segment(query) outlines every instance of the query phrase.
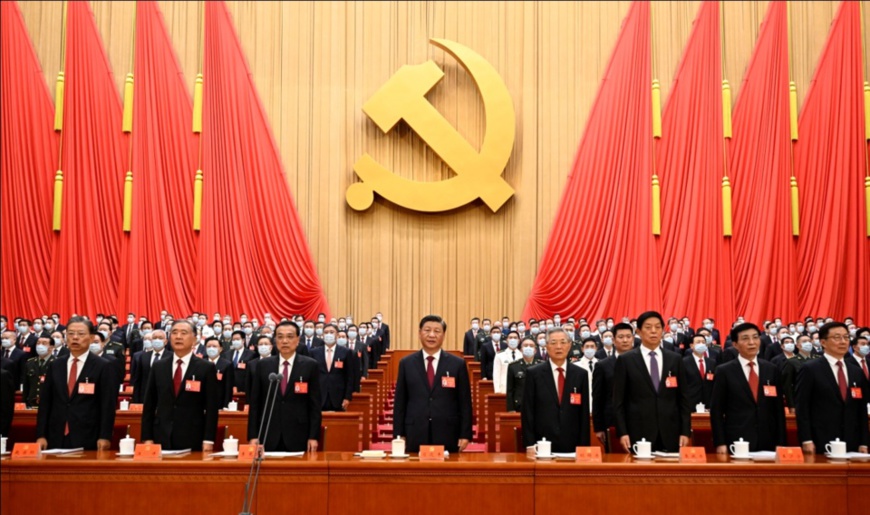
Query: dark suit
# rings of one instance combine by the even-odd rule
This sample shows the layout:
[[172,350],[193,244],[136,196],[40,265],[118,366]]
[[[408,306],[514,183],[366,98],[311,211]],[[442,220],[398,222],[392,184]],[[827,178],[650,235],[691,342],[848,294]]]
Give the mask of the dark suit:
[[234,381],[234,369],[231,362],[220,357],[214,362],[208,359],[205,360],[215,365],[217,373],[216,376],[218,386],[222,393],[220,407],[223,408],[232,400]]
[[11,427],[14,414],[15,388],[12,377],[12,372],[4,368],[0,368],[0,434],[4,435],[8,435]]
[[[472,411],[470,383],[467,368],[463,359],[442,350],[436,367],[433,388],[429,388],[425,364],[422,351],[418,351],[400,360],[394,400],[394,422],[393,431],[394,437],[402,436],[406,438],[406,452],[418,452],[421,445],[443,445],[448,452],[458,452],[458,439],[472,440]],[[454,377],[455,388],[442,387],[442,378]]]
[[[846,401],[842,399],[838,385],[827,357],[805,361],[798,373],[796,387],[796,416],[799,442],[814,441],[817,453],[823,453],[826,444],[838,438],[847,443],[847,452],[857,452],[859,446],[870,446],[870,431],[867,419],[868,385],[862,370],[851,363],[845,362],[848,384]],[[863,390],[862,399],[853,398],[851,390],[853,383]]]
[[[553,376],[551,363],[547,361],[529,368],[524,389],[522,411],[523,442],[526,447],[533,446],[538,440],[545,438],[550,441],[554,452],[573,452],[577,446],[590,446],[589,403],[589,384],[587,371],[580,367],[570,365],[567,360],[563,366],[565,370],[565,382],[561,400],[558,396],[556,383]],[[582,401],[578,404],[570,403],[571,393],[579,393]]]
[[[216,436],[218,412],[223,393],[219,388],[216,377],[216,368],[210,363],[191,355],[189,365],[183,377],[179,393],[176,395],[174,387],[174,375],[177,357],[173,354],[170,358],[155,361],[148,379],[145,393],[142,420],[142,441],[150,440],[162,445],[163,449],[176,450],[189,448],[195,451],[202,451],[203,441],[215,441]],[[186,384],[193,379],[200,382],[200,392],[187,391]]]
[[699,403],[702,403],[709,408],[717,364],[712,358],[703,358],[704,362],[705,376],[701,377],[699,368],[692,353],[683,358],[686,377],[686,382],[685,386],[691,407]]
[[[20,388],[24,372],[24,366],[30,355],[17,347],[12,347],[9,351],[9,355],[6,359],[6,369],[10,371],[13,375],[12,378],[16,389]],[[5,355],[7,350],[3,348],[3,351],[0,355]]]
[[521,410],[525,383],[528,368],[543,361],[534,357],[532,363],[527,363],[524,358],[516,361],[508,365],[506,389],[506,408],[508,412],[516,412]]
[[311,352],[310,351],[317,347],[321,347],[325,344],[322,339],[316,336],[309,338],[303,335],[300,339],[298,347],[300,348],[305,347],[307,351]]
[[[618,437],[628,435],[633,443],[643,438],[652,443],[653,449],[676,453],[679,449],[679,436],[690,437],[692,408],[685,387],[685,375],[682,359],[678,354],[662,349],[661,362],[659,366],[661,377],[659,391],[655,391],[641,352],[650,352],[643,345],[622,355],[616,361],[614,372],[613,399],[613,407]],[[676,387],[670,388],[666,387],[666,379],[670,376],[676,377],[678,382]]]
[[473,330],[469,329],[464,335],[463,346],[463,355],[477,356],[479,348],[486,340],[485,333],[480,329],[477,330],[477,334],[475,335]]
[[312,351],[312,357],[319,365],[320,388],[322,399],[322,411],[343,411],[342,404],[343,400],[351,400],[354,389],[355,372],[353,358],[351,351],[345,347],[335,344],[333,348],[333,357],[331,369],[327,370],[326,355],[327,346],[317,348]]
[[[594,357],[600,361],[612,356],[616,351],[612,345],[609,350],[606,346],[598,349]],[[594,407],[593,410],[594,412]]]
[[39,336],[32,332],[30,332],[23,336],[19,334],[16,338],[15,346],[21,350],[26,354],[28,359],[36,355],[35,347]]
[[[67,379],[67,365],[69,359],[55,359],[49,367],[45,382],[42,386],[37,418],[36,437],[47,439],[48,448],[73,448],[82,447],[88,450],[95,450],[99,439],[112,440],[118,393],[120,381],[116,376],[115,368],[106,360],[87,352],[84,364],[79,363],[79,375],[70,397]],[[94,385],[94,394],[79,393],[79,386],[87,382]],[[63,435],[68,423],[69,435]]]
[[485,342],[479,349],[481,366],[482,379],[493,380],[493,366],[495,357],[497,353],[503,350],[507,347],[504,343],[500,342],[497,344],[500,351],[496,351],[492,340],[488,338]]
[[[234,387],[240,392],[245,392],[247,387],[247,381],[248,363],[257,358],[257,353],[243,347],[239,352],[240,356],[237,364],[234,364]],[[222,354],[221,357],[233,363],[235,350],[231,349]]]
[[[280,391],[280,380],[272,384],[272,395],[276,397],[274,410],[268,434],[264,436],[261,442],[267,452],[277,451],[296,452],[307,450],[307,440],[315,440],[319,438],[322,417],[319,373],[317,361],[304,356],[296,355],[289,373],[290,378],[284,395]],[[268,376],[272,373],[280,374],[279,365],[283,360],[279,355],[263,359],[251,373],[251,384],[249,400],[248,427],[248,439],[258,438],[263,414],[268,408],[266,395],[269,390]],[[295,388],[297,382],[307,383],[308,393],[296,393]]]
[[[756,401],[753,397],[748,381],[740,361],[733,360],[717,368],[710,405],[710,417],[714,446],[727,446],[740,439],[748,441],[750,451],[775,451],[777,446],[786,446],[786,427],[779,370],[772,364],[763,360],[757,360],[757,371],[759,382]],[[765,395],[764,390],[765,385],[775,386],[776,391],[770,396]]]
[[[148,379],[152,368],[152,362],[155,358],[155,352],[145,352],[138,356],[138,362],[135,368],[136,372],[131,375],[131,383],[134,388],[131,401],[138,404],[143,403]],[[159,360],[167,359],[173,355],[173,350],[164,348],[160,353]]]
[[615,420],[613,414],[613,377],[617,356],[612,356],[600,360],[595,367],[593,374],[593,386],[592,391],[593,401],[592,405],[593,417],[593,426],[595,432],[605,432],[611,427],[615,425]]

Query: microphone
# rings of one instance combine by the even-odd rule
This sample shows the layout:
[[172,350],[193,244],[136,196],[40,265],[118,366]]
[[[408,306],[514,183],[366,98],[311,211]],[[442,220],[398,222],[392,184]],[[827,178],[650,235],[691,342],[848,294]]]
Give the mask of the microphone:
[[[242,510],[239,515],[253,515],[250,510],[255,495],[256,487],[259,475],[260,465],[263,459],[257,448],[249,473],[249,476],[245,486],[244,498]],[[258,446],[262,443],[264,438],[267,433],[268,427],[264,432],[264,420],[266,420],[266,411],[269,411],[268,421],[271,422],[271,413],[274,407],[274,403],[277,396],[278,388],[274,388],[274,396],[272,395],[273,389],[273,385],[278,382],[282,376],[277,373],[269,373],[268,378],[269,385],[266,396],[266,403],[271,408],[263,411],[257,436]],[[256,464],[256,474],[253,472]],[[250,488],[253,483],[253,489]],[[270,403],[270,395],[272,398]]]

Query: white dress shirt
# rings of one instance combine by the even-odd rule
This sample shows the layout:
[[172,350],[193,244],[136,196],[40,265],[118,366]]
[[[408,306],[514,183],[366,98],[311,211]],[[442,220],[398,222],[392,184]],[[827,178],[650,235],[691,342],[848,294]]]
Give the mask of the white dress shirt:
[[[278,373],[283,379],[284,362],[289,363],[288,368],[288,385],[293,383],[292,376],[293,371],[293,367],[297,353],[293,352],[295,353],[289,358],[285,359],[279,355],[279,360]],[[301,383],[301,376],[300,381]]]
[[78,359],[76,378],[77,381],[80,376],[82,371],[85,363],[88,357],[91,353],[87,351],[77,358],[75,358],[71,353],[67,362],[67,382],[69,382],[69,377],[72,366],[74,360]]
[[[566,360],[561,366],[557,366],[552,360],[549,361],[551,368],[552,376],[554,380],[554,384],[556,385],[556,390],[558,394],[558,383],[559,373],[556,368],[562,368],[566,381],[567,379],[567,368],[570,363]],[[561,402],[561,399],[558,400]]]
[[[176,372],[176,368],[178,367],[177,362],[180,358],[183,363],[181,364],[182,372],[182,378],[184,378],[187,370],[189,366],[192,355],[192,352],[189,352],[186,356],[181,357],[176,354],[173,355],[172,369],[171,370],[173,379]],[[202,377],[201,380],[205,380]]]
[[651,374],[650,369],[650,358],[649,353],[654,352],[656,356],[659,374],[663,374],[663,357],[662,350],[660,345],[653,350],[652,351],[643,345],[642,344],[639,348],[642,354],[647,370],[648,374]]
[[[750,368],[748,365],[750,361],[738,355],[738,359],[741,365],[745,378],[749,381],[749,376]],[[753,359],[754,367],[756,375],[760,377],[759,369],[759,365],[757,361],[757,356],[756,359]]]
[[[699,372],[700,374],[700,364],[705,357],[704,355],[700,357],[692,351],[692,356],[694,360],[696,368]],[[706,363],[704,360],[704,368],[705,374],[709,371]],[[706,378],[702,377],[702,381]]]
[[[433,369],[436,373],[439,364],[442,350],[440,349],[433,354],[430,354],[435,358],[432,362]],[[428,371],[428,362],[427,357],[431,355],[424,350],[421,350],[423,357],[424,371]]]
[[838,372],[839,368],[836,363],[839,361],[843,363],[842,369],[845,376],[846,380],[847,387],[852,385],[849,382],[849,376],[847,367],[846,362],[842,359],[839,360],[832,356],[825,352],[824,357],[828,361],[834,377],[835,383],[839,385],[838,378]]
[[509,348],[499,353],[495,357],[493,366],[494,393],[506,393],[506,383],[508,366],[517,359],[521,358],[523,353],[518,349],[511,349]]
[[584,357],[573,363],[577,366],[586,370],[588,376],[590,413],[592,412],[592,394],[591,396],[594,369],[598,364],[599,360],[596,358],[589,359],[584,356]]

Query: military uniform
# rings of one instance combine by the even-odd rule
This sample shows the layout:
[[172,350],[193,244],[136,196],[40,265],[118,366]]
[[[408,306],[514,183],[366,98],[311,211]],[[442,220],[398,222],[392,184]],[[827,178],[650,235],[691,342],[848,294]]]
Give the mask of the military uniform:
[[570,363],[578,362],[584,356],[582,346],[583,345],[577,342],[574,342],[571,346],[567,358]]
[[799,370],[807,361],[820,358],[814,353],[807,357],[799,353],[794,356],[786,360],[783,366],[781,374],[782,387],[787,407],[793,409],[795,408],[795,387],[797,375]]
[[527,369],[532,366],[544,362],[544,360],[535,357],[530,364],[524,357],[508,365],[506,394],[507,408],[508,412],[520,412],[522,405],[522,398]]
[[103,357],[107,357],[110,361],[114,358],[119,381],[120,383],[124,383],[126,374],[126,357],[124,348],[122,344],[114,341],[109,341],[104,347],[102,355]]
[[40,389],[51,362],[56,359],[50,353],[47,358],[34,357],[27,360],[25,364],[23,396],[27,407],[34,407],[38,405],[39,401]]

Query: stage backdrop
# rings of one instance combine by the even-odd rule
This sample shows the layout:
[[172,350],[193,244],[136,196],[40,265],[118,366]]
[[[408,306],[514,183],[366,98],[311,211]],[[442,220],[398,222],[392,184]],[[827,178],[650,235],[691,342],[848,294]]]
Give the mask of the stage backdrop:
[[[531,288],[595,93],[630,2],[227,2],[277,142],[288,180],[329,303],[335,315],[353,312],[359,321],[380,309],[392,328],[397,348],[416,346],[414,329],[422,314],[441,313],[450,325],[448,348],[458,348],[471,315],[519,317]],[[496,68],[510,90],[517,116],[517,139],[504,176],[518,193],[495,215],[481,201],[445,214],[417,214],[379,199],[369,211],[355,213],[345,203],[345,190],[354,180],[352,164],[364,152],[409,179],[436,181],[453,175],[412,131],[400,129],[384,136],[362,111],[362,104],[401,66],[433,59],[447,75],[427,97],[476,149],[486,134],[480,100],[472,81],[453,59],[427,42],[432,36],[457,41],[479,53]],[[801,103],[839,2],[792,2],[793,74]],[[655,1],[651,10],[657,73],[665,100],[700,3]],[[724,2],[725,71],[737,96],[768,2]],[[20,7],[53,98],[60,61],[61,2],[20,2]],[[201,63],[202,2],[159,2],[190,91]],[[121,93],[130,65],[134,2],[90,2]],[[605,228],[592,228],[576,245],[595,245]]]

